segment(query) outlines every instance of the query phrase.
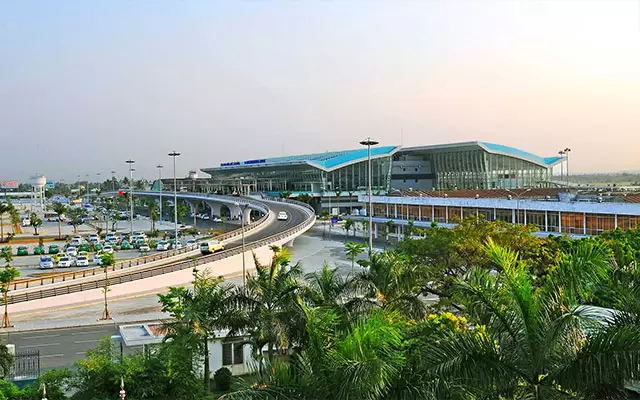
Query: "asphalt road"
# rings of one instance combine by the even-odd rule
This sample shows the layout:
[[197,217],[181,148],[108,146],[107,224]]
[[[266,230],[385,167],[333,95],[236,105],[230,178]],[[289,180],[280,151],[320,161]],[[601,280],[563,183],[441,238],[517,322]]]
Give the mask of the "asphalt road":
[[[17,352],[33,349],[38,349],[40,353],[41,365],[42,370],[72,366],[76,360],[84,358],[87,350],[95,347],[100,339],[118,334],[117,324],[113,323],[100,323],[96,321],[96,325],[72,328],[61,328],[33,331],[0,332],[0,337],[5,344],[10,343],[15,345]],[[293,227],[301,223],[307,218],[307,214],[298,208],[290,205],[277,203],[268,205],[275,214],[281,211],[286,211],[289,217],[287,221],[280,221],[276,220],[259,231],[246,238],[246,243],[260,240]],[[157,298],[155,294],[141,298],[139,302],[153,302],[157,308]],[[226,247],[230,248],[241,246],[241,241],[237,240]],[[241,282],[241,278],[232,278],[230,282],[237,283]],[[112,312],[116,302],[110,308]],[[131,352],[136,349],[126,349]],[[38,318],[37,314],[31,318]],[[137,299],[133,299],[134,304]]]

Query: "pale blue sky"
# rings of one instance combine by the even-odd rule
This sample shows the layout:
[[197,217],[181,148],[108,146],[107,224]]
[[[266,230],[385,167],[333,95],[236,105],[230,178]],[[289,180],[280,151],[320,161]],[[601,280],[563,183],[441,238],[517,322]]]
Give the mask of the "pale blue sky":
[[399,144],[401,128],[406,146],[482,139],[513,146],[545,156],[554,155],[559,148],[572,147],[572,171],[640,169],[637,147],[640,128],[640,3],[635,0],[484,1],[480,0],[368,1],[56,1],[0,0],[0,132],[2,139],[0,179],[25,179],[36,172],[73,181],[78,174],[128,170],[124,160],[135,158],[137,173],[154,178],[157,163],[171,164],[166,154],[174,148],[184,154],[179,160],[179,173],[228,161],[357,147],[360,138],[371,135],[385,144]]

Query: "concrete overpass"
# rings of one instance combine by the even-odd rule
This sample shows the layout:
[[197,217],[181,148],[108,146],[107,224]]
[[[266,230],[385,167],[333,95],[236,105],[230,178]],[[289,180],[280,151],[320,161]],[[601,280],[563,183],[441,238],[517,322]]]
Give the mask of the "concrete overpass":
[[[115,297],[145,292],[150,290],[187,284],[192,281],[192,270],[196,268],[210,273],[215,276],[230,276],[242,271],[242,263],[243,253],[240,238],[240,229],[227,234],[224,238],[225,251],[206,256],[200,256],[197,247],[183,250],[179,253],[163,259],[150,259],[140,263],[135,260],[121,263],[109,271],[108,278],[110,289],[109,295]],[[247,198],[190,193],[178,193],[178,200],[199,201],[229,205],[239,210],[247,206],[247,210],[265,211],[264,217],[248,225],[244,256],[248,272],[255,268],[252,253],[265,262],[270,258],[270,245],[286,246],[292,245],[295,238],[311,227],[315,221],[315,214],[312,208],[302,203],[273,200],[256,200]],[[20,312],[98,300],[102,298],[102,288],[108,280],[101,268],[93,268],[82,274],[78,271],[61,274],[50,279],[34,279],[27,283],[19,283],[9,295],[9,312]],[[138,192],[134,196],[160,197],[160,192]],[[289,215],[288,221],[278,221],[275,216],[283,210]],[[170,195],[163,192],[162,197]]]

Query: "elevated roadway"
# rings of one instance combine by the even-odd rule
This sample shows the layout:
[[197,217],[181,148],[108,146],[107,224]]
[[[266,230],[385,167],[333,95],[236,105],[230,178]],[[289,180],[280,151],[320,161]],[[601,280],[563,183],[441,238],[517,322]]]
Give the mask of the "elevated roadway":
[[[196,267],[207,270],[217,275],[229,275],[241,271],[242,244],[236,231],[236,240],[227,243],[224,251],[207,256],[161,264],[156,263],[144,264],[110,272],[108,280],[113,296],[124,295],[166,286],[188,283],[191,279],[191,270]],[[271,201],[259,201],[241,198],[224,199],[230,202],[250,203],[252,208],[267,211],[267,218],[260,228],[245,239],[245,252],[254,252],[260,256],[268,255],[268,247],[273,244],[286,245],[313,225],[315,217],[312,209],[305,205]],[[101,288],[108,282],[103,273],[42,286],[19,289],[9,293],[10,312],[17,312],[94,300],[101,296]],[[178,194],[181,196],[212,201],[211,196],[192,194]],[[274,217],[283,210],[290,217],[285,221],[279,221]],[[245,256],[248,271],[253,267],[253,259],[250,254]],[[191,251],[195,256],[198,251]]]

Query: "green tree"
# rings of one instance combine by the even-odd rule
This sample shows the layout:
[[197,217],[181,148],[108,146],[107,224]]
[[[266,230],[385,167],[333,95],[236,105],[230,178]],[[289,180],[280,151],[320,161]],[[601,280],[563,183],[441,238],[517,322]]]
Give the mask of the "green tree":
[[309,338],[309,344],[302,352],[293,356],[291,362],[267,362],[267,368],[255,375],[256,382],[222,398],[231,400],[258,399],[295,399],[318,400],[324,399],[345,400],[355,399],[380,400],[390,394],[393,382],[399,378],[404,362],[404,345],[402,332],[408,327],[407,323],[395,315],[378,311],[362,319],[355,320],[345,329],[341,328],[340,319],[335,310],[326,308],[310,309],[303,305],[306,332]]
[[11,285],[14,280],[20,276],[20,272],[15,268],[10,265],[13,259],[11,247],[9,246],[3,249],[1,256],[5,262],[5,266],[0,272],[0,292],[2,293],[4,306],[4,312],[2,320],[2,328],[7,328],[11,327],[8,311],[8,295],[11,289]]
[[14,234],[19,233],[21,232],[20,227],[20,215],[18,210],[12,203],[11,198],[7,198],[7,205],[9,206],[9,210],[10,222],[12,226],[12,229]]
[[366,249],[366,245],[362,243],[351,242],[347,242],[345,245],[345,252],[348,258],[351,262],[351,273],[353,276],[354,272],[355,261],[360,254],[364,253]]
[[216,331],[237,326],[239,319],[233,307],[234,301],[232,287],[223,284],[220,278],[215,279],[198,273],[194,271],[193,289],[182,287],[170,287],[168,294],[160,294],[159,297],[163,312],[168,312],[172,319],[166,326],[168,333],[166,338],[171,340],[178,338],[183,345],[187,346],[202,360],[205,392],[208,393],[210,384],[209,342],[216,338]]
[[0,378],[4,379],[11,371],[12,365],[13,367],[14,358],[9,351],[6,345],[0,342]]
[[39,235],[38,230],[38,229],[43,223],[42,219],[34,212],[32,212],[30,216],[31,225],[34,229],[34,235]]
[[151,226],[151,231],[153,234],[156,230],[156,222],[158,221],[159,213],[159,207],[155,200],[153,199],[149,199],[146,203],[148,212],[151,220],[152,225]]
[[302,270],[300,264],[290,265],[291,256],[287,249],[272,246],[273,253],[270,264],[264,266],[254,254],[256,269],[254,274],[247,277],[246,288],[238,288],[236,295],[236,302],[242,311],[243,325],[250,337],[251,343],[257,357],[261,358],[262,349],[266,344],[269,362],[274,360],[274,350],[277,346],[281,348],[291,347],[300,338],[299,331],[301,320],[301,313],[296,299],[301,293],[301,282]]
[[54,202],[49,208],[54,212],[56,212],[58,217],[57,221],[58,223],[58,238],[60,239],[62,238],[61,225],[62,224],[61,217],[67,212],[68,208],[66,205],[59,202]]
[[4,214],[7,214],[10,210],[10,208],[8,204],[0,202],[0,242],[4,242],[4,223],[3,225],[4,219]]
[[[349,235],[349,231],[355,226],[355,222],[351,219],[346,219],[344,222],[344,223],[343,227],[347,236]],[[355,236],[355,231],[354,234]]]
[[590,306],[579,305],[579,301],[601,280],[607,275],[611,260],[610,254],[604,246],[590,242],[582,242],[547,275],[539,289],[534,284],[534,277],[527,264],[520,260],[517,253],[489,241],[484,249],[498,272],[492,275],[486,268],[473,267],[466,280],[458,279],[456,285],[458,295],[468,311],[472,321],[483,326],[484,334],[446,334],[422,348],[419,352],[424,364],[423,375],[425,382],[441,378],[460,385],[476,398],[520,398],[543,399],[568,398],[591,399],[621,398],[625,382],[640,378],[640,326],[637,315],[621,314],[599,317],[603,312]]
[[83,222],[83,217],[85,213],[85,212],[82,208],[78,207],[73,207],[75,208],[68,208],[66,217],[67,216],[69,223],[73,226],[74,234],[78,232],[77,231],[78,226],[82,225],[84,221]]
[[104,297],[104,307],[102,319],[107,320],[111,319],[108,308],[108,297],[107,295],[110,290],[110,284],[108,276],[108,272],[109,268],[115,266],[115,259],[113,254],[108,253],[104,253],[101,257],[101,264],[103,268],[105,275],[105,283],[102,288]]
[[371,258],[363,263],[367,268],[355,277],[356,284],[363,297],[359,297],[362,307],[366,308],[372,306],[399,313],[409,318],[421,318],[426,313],[426,307],[420,296],[426,277],[422,268],[409,262],[407,258],[392,251],[386,251],[372,254]]

